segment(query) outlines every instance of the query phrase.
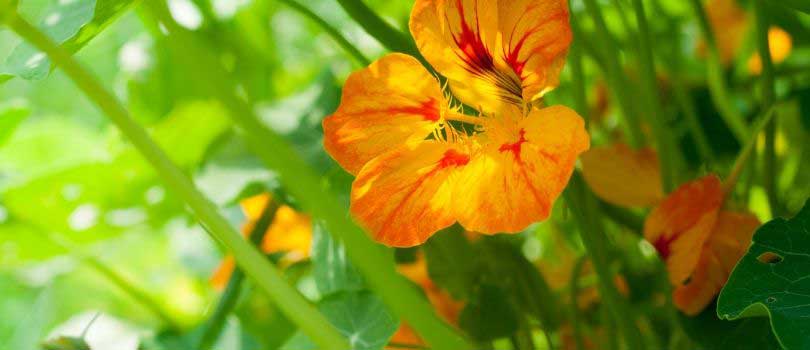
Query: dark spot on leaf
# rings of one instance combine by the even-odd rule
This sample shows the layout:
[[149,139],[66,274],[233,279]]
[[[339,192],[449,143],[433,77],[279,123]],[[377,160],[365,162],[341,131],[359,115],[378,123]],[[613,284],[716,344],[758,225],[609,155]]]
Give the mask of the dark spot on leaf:
[[756,259],[760,262],[764,264],[775,264],[780,263],[783,259],[783,257],[775,253],[771,252],[764,252]]
[[776,298],[771,296],[766,299],[766,303],[770,303],[769,304],[776,302],[777,300]]

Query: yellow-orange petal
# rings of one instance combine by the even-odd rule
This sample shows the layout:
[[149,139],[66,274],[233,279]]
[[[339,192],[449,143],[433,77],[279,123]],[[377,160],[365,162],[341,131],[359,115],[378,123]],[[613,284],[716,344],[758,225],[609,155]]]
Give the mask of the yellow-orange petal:
[[[792,37],[785,31],[778,27],[771,27],[768,32],[769,44],[769,50],[773,63],[776,64],[783,62],[790,54],[792,50]],[[747,63],[749,72],[754,75],[759,75],[762,71],[762,61],[759,53],[754,53]]]
[[470,162],[461,172],[457,181],[454,199],[458,221],[468,230],[487,234],[520,232],[532,223],[546,219],[554,202],[567,184],[578,156],[588,148],[590,140],[581,117],[571,109],[559,105],[532,111],[526,118],[522,117],[521,111],[513,107],[507,110],[512,115],[503,115],[504,120],[511,116],[517,121],[514,125],[490,126],[484,134],[486,144],[480,152],[474,155]]
[[673,302],[681,311],[688,315],[695,315],[701,312],[713,299],[719,292],[727,280],[733,268],[749,247],[754,232],[760,223],[756,217],[747,213],[721,212],[718,217],[717,222],[709,238],[702,249],[699,261],[694,272],[686,283],[677,287],[673,292]]
[[235,262],[233,256],[227,256],[220,264],[214,272],[210,278],[209,281],[214,288],[219,289],[223,289],[227,284],[235,268]]
[[720,179],[714,175],[710,175],[680,186],[650,213],[645,223],[644,231],[645,239],[655,247],[666,263],[671,284],[677,285],[689,278],[698,262],[701,248],[708,238],[715,225],[718,213],[723,201],[723,194]]
[[593,148],[581,156],[583,177],[595,194],[605,201],[617,205],[629,207],[642,207],[654,205],[664,197],[661,182],[658,157],[655,151],[649,148],[634,150],[624,144],[619,143],[608,146]]
[[469,155],[462,150],[445,143],[436,141],[425,141],[396,149],[374,159],[365,165],[353,183],[351,197],[351,212],[363,227],[367,229],[375,240],[388,246],[403,247],[415,246],[424,242],[435,232],[451,225],[455,222],[452,208],[457,204],[451,200],[452,190],[452,178],[469,160]]
[[520,104],[534,100],[558,85],[558,78],[572,37],[569,22],[569,13],[566,0],[417,0],[411,13],[410,29],[422,54],[435,69],[449,79],[451,89],[462,101],[485,112],[498,112],[503,104]]
[[324,119],[323,123],[324,135],[324,148],[348,172],[356,175],[366,163],[377,156],[392,150],[404,144],[424,140],[433,130],[441,118],[441,112],[445,102],[439,83],[414,57],[397,53],[387,55],[371,64],[368,68],[352,73],[344,85],[340,106],[334,114]]

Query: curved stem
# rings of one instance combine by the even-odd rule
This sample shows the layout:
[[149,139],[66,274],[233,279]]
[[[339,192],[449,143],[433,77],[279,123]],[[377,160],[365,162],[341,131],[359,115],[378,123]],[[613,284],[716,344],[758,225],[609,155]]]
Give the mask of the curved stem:
[[[229,279],[226,287],[217,305],[214,312],[206,324],[202,333],[197,349],[202,350],[207,350],[211,348],[219,338],[228,316],[236,305],[241,293],[243,280],[245,276],[243,270],[237,267],[232,273]],[[251,230],[249,235],[249,239],[254,246],[260,246],[274,218],[279,205],[276,201],[270,199],[263,210],[259,219]]]
[[[761,101],[763,108],[768,108],[774,105],[775,101],[774,70],[773,61],[770,52],[769,38],[768,37],[769,25],[764,2],[761,0],[754,0],[755,9],[756,35],[759,55],[761,59],[762,65],[761,81],[762,101]],[[771,120],[766,126],[764,177],[764,185],[767,195],[772,216],[778,216],[781,211],[776,186],[777,168],[775,150],[776,127],[775,120]]]
[[343,337],[309,302],[284,280],[284,276],[255,249],[241,237],[225,218],[218,213],[217,208],[196,189],[191,181],[168,157],[151,138],[143,128],[134,121],[126,110],[113,95],[109,92],[83,67],[65,50],[54,43],[43,33],[19,16],[11,6],[0,6],[0,11],[7,12],[7,23],[12,30],[48,55],[74,82],[111,120],[129,139],[135,147],[154,168],[166,184],[180,196],[193,211],[210,234],[232,251],[237,262],[277,304],[280,310],[318,344],[322,347],[332,349],[349,349],[349,344]]
[[371,62],[362,52],[347,39],[334,27],[327,22],[310,9],[294,0],[277,0],[282,3],[283,3],[310,19],[323,29],[332,39],[356,60],[360,65],[365,66],[369,65]]
[[350,17],[356,21],[367,33],[373,37],[386,48],[391,51],[406,53],[421,59],[421,57],[414,43],[408,35],[396,29],[386,22],[366,5],[362,0],[336,0]]
[[708,54],[707,61],[707,76],[711,97],[718,111],[734,135],[741,144],[745,143],[749,135],[748,129],[742,116],[731,103],[730,96],[723,74],[723,68],[717,43],[706,13],[702,5],[700,0],[689,0],[697,19],[705,40]]
[[209,88],[211,93],[221,100],[250,148],[268,167],[276,171],[285,187],[299,202],[303,209],[325,222],[329,232],[344,243],[349,259],[361,272],[371,286],[396,315],[404,319],[432,347],[439,349],[468,349],[473,347],[469,343],[439,318],[431,306],[410,284],[406,279],[397,273],[390,251],[371,241],[363,230],[353,223],[347,212],[347,208],[333,194],[323,190],[322,180],[298,154],[286,140],[261,123],[252,106],[237,96],[235,86],[215,56],[202,45],[194,34],[180,27],[171,17],[163,2],[156,0],[145,1],[152,15],[168,29],[171,47],[191,72],[205,71],[206,75],[195,74],[191,76],[200,85]]
[[759,120],[754,132],[744,146],[737,157],[733,166],[723,185],[724,193],[731,193],[733,190],[742,172],[756,145],[758,136],[762,131],[767,129],[772,124],[773,116],[775,115],[774,108],[771,107],[761,113],[763,114],[757,119]]

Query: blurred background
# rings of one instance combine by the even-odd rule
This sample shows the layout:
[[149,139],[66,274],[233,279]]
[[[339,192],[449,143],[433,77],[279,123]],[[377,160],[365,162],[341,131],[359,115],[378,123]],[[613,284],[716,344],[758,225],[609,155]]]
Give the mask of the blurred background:
[[[83,334],[92,349],[182,349],[203,331],[223,292],[215,277],[225,254],[140,156],[64,74],[9,30],[0,29],[0,186],[0,349],[39,350],[44,341]],[[284,198],[272,171],[267,170],[236,135],[222,105],[188,77],[188,69],[167,47],[159,26],[132,0],[19,0],[19,12],[71,50],[123,102],[136,120],[148,128],[167,153],[192,176],[200,189],[221,208],[236,228],[248,222],[245,200],[267,191]],[[323,152],[321,120],[338,107],[341,85],[350,72],[362,67],[313,21],[284,0],[168,0],[172,15],[179,24],[201,34],[239,84],[240,94],[253,103],[263,122],[292,142],[329,187],[346,201],[351,178]],[[713,105],[706,77],[706,55],[699,24],[686,0],[647,0],[666,123],[681,153],[677,184],[710,170],[727,169],[741,147]],[[776,6],[772,17],[790,38],[790,49],[776,70],[780,121],[775,144],[780,172],[775,185],[782,199],[778,214],[795,214],[810,194],[810,151],[807,147],[810,121],[810,16]],[[214,349],[298,349],[304,346],[289,345],[296,328],[275,310],[270,301],[247,284]],[[552,290],[563,291],[571,273],[553,269],[570,269],[582,250],[563,208],[549,222],[537,225],[514,238],[524,257],[540,267]],[[750,27],[733,27],[731,19],[722,32],[740,35],[735,38],[718,35],[720,46],[740,41],[725,60],[722,77],[732,89],[731,103],[749,122],[759,112],[756,64],[749,61],[757,48]],[[611,85],[602,76],[598,61],[587,55],[583,64],[594,146],[625,139]],[[630,288],[637,300],[650,300],[648,281],[658,281],[655,251],[628,230],[616,227],[612,237],[626,257]],[[623,63],[621,75],[632,81],[638,77],[634,54],[636,23],[627,0],[599,1]],[[301,3],[337,29],[368,58],[375,59],[387,51],[346,14],[335,0],[311,0]],[[774,215],[765,190],[751,170],[741,181],[751,181],[750,191],[735,194],[735,199],[766,221]],[[321,299],[308,258],[287,258],[285,272],[302,293],[313,300]],[[406,33],[412,0],[366,0],[367,4],[387,22]],[[559,88],[547,96],[547,104],[576,104],[568,65]],[[597,30],[580,1],[572,1],[572,15],[593,45]],[[698,141],[686,114],[692,114],[707,138]],[[402,261],[417,259],[414,249],[397,253]],[[630,220],[642,221],[644,210],[630,210]],[[390,335],[398,326],[394,321],[381,332]],[[579,47],[588,54],[587,42]]]

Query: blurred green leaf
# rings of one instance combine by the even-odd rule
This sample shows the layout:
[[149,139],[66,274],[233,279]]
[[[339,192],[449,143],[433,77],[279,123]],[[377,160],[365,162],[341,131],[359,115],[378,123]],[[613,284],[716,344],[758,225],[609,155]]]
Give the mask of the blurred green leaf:
[[[42,15],[39,27],[52,39],[72,52],[78,51],[137,0],[105,0],[101,1],[91,0],[74,0],[72,1],[53,1]],[[5,79],[1,76],[0,82],[7,80],[9,76],[18,76],[27,80],[37,80],[45,78],[51,70],[50,60],[41,52],[29,44],[21,42],[6,59],[4,67],[0,68],[0,74],[5,75]]]
[[774,331],[780,343],[787,349],[804,349],[810,347],[810,340],[805,333],[810,326],[810,322],[806,316],[810,310],[810,295],[805,291],[810,290],[810,233],[810,200],[794,218],[788,220],[778,218],[767,223],[759,228],[754,235],[753,244],[734,269],[718,300],[717,313],[721,318],[729,320],[757,316],[769,316]]
[[70,337],[60,337],[56,339],[47,341],[42,344],[42,350],[91,350],[88,344],[82,338]]
[[506,337],[517,331],[519,323],[517,312],[513,306],[508,295],[499,287],[488,284],[484,284],[475,289],[469,302],[461,312],[459,319],[459,326],[467,332],[470,336],[479,341],[491,341],[499,338]]
[[464,229],[458,224],[433,235],[423,246],[427,263],[429,276],[437,285],[447,290],[455,299],[464,300],[469,298],[479,274],[479,263],[473,247],[464,235]]
[[[399,327],[399,323],[387,309],[380,299],[370,292],[344,292],[332,295],[324,299],[319,303],[318,308],[340,332],[349,339],[353,350],[377,350],[383,348]],[[300,331],[286,344],[281,348],[285,350],[298,350],[317,349]]]
[[6,103],[0,104],[0,148],[8,140],[21,122],[30,114],[30,110],[24,103]]
[[334,240],[333,238],[320,223],[316,223],[313,227],[313,236],[311,257],[315,282],[321,295],[328,296],[335,293],[344,292],[359,291],[366,288],[363,278],[353,265],[349,262],[342,244]]

